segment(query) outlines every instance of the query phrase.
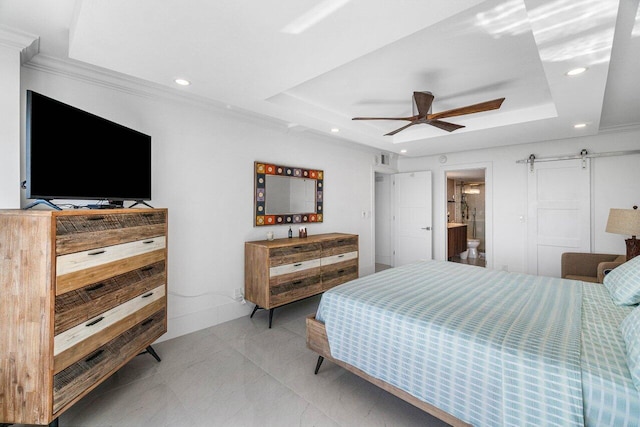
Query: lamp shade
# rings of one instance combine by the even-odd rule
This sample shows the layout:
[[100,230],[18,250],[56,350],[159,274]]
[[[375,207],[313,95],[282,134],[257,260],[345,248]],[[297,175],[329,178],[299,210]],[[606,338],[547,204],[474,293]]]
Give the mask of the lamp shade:
[[610,209],[610,211],[606,227],[606,232],[633,236],[640,235],[640,210],[634,209]]

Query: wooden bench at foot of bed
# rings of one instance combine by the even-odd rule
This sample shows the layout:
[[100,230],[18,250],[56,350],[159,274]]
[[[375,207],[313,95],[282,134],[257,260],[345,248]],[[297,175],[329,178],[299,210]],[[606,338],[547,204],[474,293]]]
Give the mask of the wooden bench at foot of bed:
[[315,319],[315,315],[309,315],[306,319],[306,339],[307,347],[317,353],[322,357],[329,360],[375,385],[422,410],[439,419],[455,427],[460,426],[471,426],[471,424],[466,423],[444,411],[419,399],[400,389],[383,381],[371,376],[359,369],[349,364],[332,358],[325,327],[323,323]]

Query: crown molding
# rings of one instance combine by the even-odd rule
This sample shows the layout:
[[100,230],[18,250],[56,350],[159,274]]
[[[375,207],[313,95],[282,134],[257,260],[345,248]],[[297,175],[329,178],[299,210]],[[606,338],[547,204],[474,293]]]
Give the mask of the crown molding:
[[170,89],[164,86],[106,69],[90,65],[90,64],[68,58],[60,58],[39,54],[23,65],[23,67],[46,73],[60,76],[87,83],[93,85],[100,86],[138,96],[150,98],[160,96],[183,99],[189,99],[189,96]]
[[281,120],[246,110],[215,100],[207,98],[135,77],[113,71],[69,58],[61,58],[38,54],[22,67],[45,73],[56,75],[92,85],[102,87],[140,97],[151,99],[165,99],[171,101],[184,103],[201,108],[214,110],[219,113],[232,116],[242,120],[249,120],[280,129],[286,127]]
[[20,51],[21,64],[24,64],[30,61],[33,57],[39,53],[39,44],[40,40],[38,36],[26,32],[2,25],[0,25],[0,46],[3,46]]
[[599,134],[608,134],[613,133],[628,132],[640,130],[640,123],[634,123],[630,124],[604,127],[599,129]]

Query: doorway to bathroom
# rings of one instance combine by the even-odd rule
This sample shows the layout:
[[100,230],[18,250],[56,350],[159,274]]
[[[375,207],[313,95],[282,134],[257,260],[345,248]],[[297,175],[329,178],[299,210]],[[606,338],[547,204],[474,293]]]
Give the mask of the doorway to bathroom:
[[447,223],[446,253],[448,261],[487,267],[487,209],[486,198],[487,192],[485,167],[476,169],[452,170],[446,171]]

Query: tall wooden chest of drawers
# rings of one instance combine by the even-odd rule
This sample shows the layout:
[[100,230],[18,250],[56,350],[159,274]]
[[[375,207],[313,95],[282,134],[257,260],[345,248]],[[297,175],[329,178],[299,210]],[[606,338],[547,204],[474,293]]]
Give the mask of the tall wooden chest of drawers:
[[245,299],[255,304],[257,308],[270,309],[269,322],[270,328],[274,308],[321,293],[333,287],[358,277],[358,235],[338,233],[330,233],[310,236],[305,238],[293,238],[245,242]]
[[114,209],[103,210],[43,211],[0,210],[0,423],[49,424],[67,409],[166,332],[167,246],[167,209]]

